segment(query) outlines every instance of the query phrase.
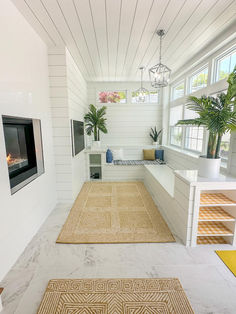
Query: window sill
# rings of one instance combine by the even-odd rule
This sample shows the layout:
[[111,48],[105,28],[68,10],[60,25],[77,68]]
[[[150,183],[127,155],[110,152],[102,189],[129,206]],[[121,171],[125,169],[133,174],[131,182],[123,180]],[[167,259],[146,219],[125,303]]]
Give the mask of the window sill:
[[[196,159],[194,160],[198,159],[201,154],[196,152],[197,153],[190,152],[179,148],[174,146],[168,145],[161,145],[162,148],[166,148],[167,149],[172,150],[179,153],[194,159]],[[220,170],[222,174],[226,173],[227,169],[227,162],[225,161],[221,161],[221,163]]]
[[198,159],[199,155],[201,154],[199,153],[197,153],[196,151],[196,153],[185,150],[182,149],[171,145],[160,145],[164,148],[166,148],[177,152],[183,154],[192,158]]

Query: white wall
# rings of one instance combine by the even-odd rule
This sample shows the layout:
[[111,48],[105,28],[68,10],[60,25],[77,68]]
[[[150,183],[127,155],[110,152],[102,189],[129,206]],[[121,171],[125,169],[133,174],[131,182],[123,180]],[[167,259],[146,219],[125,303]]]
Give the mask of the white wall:
[[56,201],[55,178],[54,162],[52,146],[52,128],[50,116],[50,111],[48,81],[48,71],[47,48],[39,37],[9,0],[2,0],[0,4],[0,36],[1,40],[0,59],[0,115],[8,115],[41,119],[43,147],[44,153],[45,173],[11,196],[10,190],[3,131],[2,120],[0,117],[0,281],[6,273],[7,273],[55,205]]
[[72,157],[71,126],[70,120],[73,119],[83,121],[84,114],[87,110],[87,84],[68,51],[64,48],[54,48],[49,50],[49,67],[50,93],[52,112],[53,134],[53,142],[55,155],[56,173],[56,183],[58,194],[58,200],[61,202],[67,202],[71,203],[77,196],[85,179],[85,156],[83,151],[74,157]]
[[[82,121],[84,120],[84,116],[88,109],[87,96],[87,84],[69,52],[67,51],[66,55],[67,67],[67,78],[68,94],[69,116],[70,119]],[[86,174],[86,168],[85,170],[86,164],[85,155],[83,151],[78,154],[72,158],[72,195],[74,200],[79,192],[85,180]]]
[[[98,106],[103,106],[103,104],[99,104],[97,100],[98,91],[112,91],[127,90],[128,99],[126,104],[104,104],[107,108],[107,122],[108,134],[101,134],[102,144],[107,145],[127,146],[132,145],[139,146],[152,144],[152,141],[149,135],[150,127],[157,126],[158,130],[162,128],[162,104],[135,104],[131,103],[131,92],[136,90],[140,87],[140,83],[132,82],[113,82],[115,83],[106,82],[104,83],[88,83],[88,102]],[[150,89],[146,83],[145,87]]]

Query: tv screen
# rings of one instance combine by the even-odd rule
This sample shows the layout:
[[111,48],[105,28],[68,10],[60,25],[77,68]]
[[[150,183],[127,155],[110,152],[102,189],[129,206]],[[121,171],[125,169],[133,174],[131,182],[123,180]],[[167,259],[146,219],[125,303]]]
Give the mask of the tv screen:
[[73,146],[72,148],[73,152],[73,156],[77,155],[80,152],[84,149],[84,123],[80,121],[74,120],[71,121],[72,127],[72,140]]

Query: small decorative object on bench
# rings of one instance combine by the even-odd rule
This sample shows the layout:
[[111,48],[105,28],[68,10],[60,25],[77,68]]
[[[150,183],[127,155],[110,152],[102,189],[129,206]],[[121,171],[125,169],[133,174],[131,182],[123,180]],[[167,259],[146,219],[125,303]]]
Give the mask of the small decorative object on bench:
[[112,150],[113,160],[123,160],[124,158],[123,150],[122,148],[120,149]]
[[158,150],[155,150],[155,159],[157,159],[163,161],[164,161],[164,150],[162,149]]
[[109,149],[107,149],[106,156],[106,162],[108,163],[112,163],[113,159],[112,151]]
[[155,160],[155,149],[143,149],[143,159],[146,160]]
[[3,288],[0,288],[0,313],[2,311],[3,307],[2,306],[1,295],[3,291]]

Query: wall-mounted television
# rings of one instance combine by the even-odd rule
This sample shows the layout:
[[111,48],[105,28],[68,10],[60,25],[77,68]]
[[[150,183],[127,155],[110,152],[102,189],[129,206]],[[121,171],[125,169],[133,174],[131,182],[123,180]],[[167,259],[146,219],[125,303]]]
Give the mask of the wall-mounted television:
[[71,119],[71,124],[72,142],[72,155],[75,156],[85,148],[84,143],[84,124],[82,121],[72,120]]

